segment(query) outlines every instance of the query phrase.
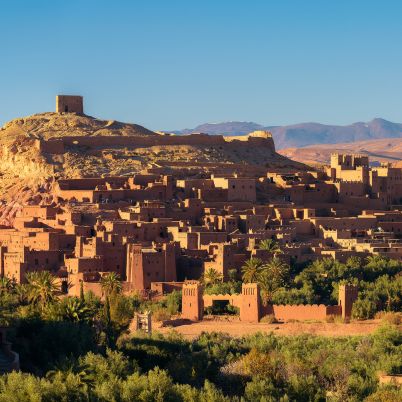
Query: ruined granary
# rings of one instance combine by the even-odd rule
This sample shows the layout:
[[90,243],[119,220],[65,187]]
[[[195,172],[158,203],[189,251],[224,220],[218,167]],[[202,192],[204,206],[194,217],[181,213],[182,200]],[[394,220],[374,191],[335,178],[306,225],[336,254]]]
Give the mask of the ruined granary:
[[[390,166],[370,167],[367,156],[334,154],[326,171],[310,171],[304,166],[276,166],[254,165],[236,162],[204,162],[165,160],[134,173],[74,178],[58,177],[51,188],[51,202],[36,206],[33,201],[23,206],[10,225],[0,227],[0,275],[24,283],[26,272],[48,270],[70,285],[69,294],[78,295],[81,287],[101,295],[100,278],[110,272],[116,272],[123,281],[123,289],[128,292],[135,290],[147,294],[166,292],[183,287],[183,294],[195,298],[183,304],[183,315],[193,319],[202,316],[201,305],[211,303],[209,295],[199,296],[200,286],[190,281],[197,280],[207,271],[213,269],[227,281],[230,272],[240,279],[242,264],[252,256],[267,261],[273,256],[259,247],[262,240],[275,239],[283,252],[279,257],[288,262],[305,262],[327,257],[344,261],[351,256],[382,255],[402,259],[402,169]],[[183,145],[235,150],[247,147],[262,149],[268,156],[276,154],[272,136],[266,132],[255,132],[247,136],[230,138],[197,134],[179,136],[156,134],[133,136],[75,135],[35,139],[36,149],[48,158],[58,158],[68,150],[84,147],[86,153],[101,153],[110,146],[146,148]],[[230,303],[240,308],[242,320],[257,321],[269,311],[280,319],[322,317],[329,315],[349,316],[353,291],[347,287],[337,306],[264,306],[260,303],[258,289],[253,285],[244,285],[242,294],[230,297]],[[57,100],[57,112],[83,114],[83,98],[59,96]]]

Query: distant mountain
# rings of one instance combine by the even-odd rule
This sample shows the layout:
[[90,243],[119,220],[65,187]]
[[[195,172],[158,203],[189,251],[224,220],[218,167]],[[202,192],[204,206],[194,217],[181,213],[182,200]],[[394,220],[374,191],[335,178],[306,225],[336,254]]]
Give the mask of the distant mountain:
[[229,122],[210,124],[203,124],[191,129],[173,131],[178,134],[186,134],[194,132],[202,132],[212,134],[220,134],[229,136],[246,134],[251,131],[264,129],[272,132],[275,142],[276,148],[281,149],[295,147],[302,147],[315,144],[328,144],[347,143],[374,139],[391,138],[402,138],[402,124],[398,123],[394,123],[377,117],[368,123],[360,122],[345,126],[327,125],[316,123],[303,123],[285,126],[263,126],[259,124],[251,122]]
[[177,134],[204,133],[215,135],[220,135],[231,136],[242,135],[247,134],[253,131],[259,130],[263,130],[264,126],[251,122],[239,122],[233,121],[235,122],[209,123],[202,124],[192,129],[187,129],[172,131],[170,132]]
[[328,144],[319,144],[302,147],[297,147],[281,149],[279,153],[293,160],[307,164],[329,164],[331,153],[359,153],[368,155],[371,164],[377,166],[383,162],[394,163],[398,163],[398,166],[402,166],[402,138],[385,138],[383,139],[375,139],[344,143],[339,143],[328,146]]

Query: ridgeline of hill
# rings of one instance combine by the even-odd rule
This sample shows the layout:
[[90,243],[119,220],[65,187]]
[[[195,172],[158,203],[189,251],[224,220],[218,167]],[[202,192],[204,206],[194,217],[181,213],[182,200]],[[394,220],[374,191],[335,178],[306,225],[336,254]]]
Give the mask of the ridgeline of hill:
[[297,147],[303,147],[314,144],[327,144],[348,143],[359,141],[388,138],[402,138],[402,124],[398,123],[394,123],[380,118],[376,118],[369,122],[359,122],[344,126],[319,124],[320,123],[305,123],[283,126],[265,126],[252,122],[227,122],[211,124],[209,123],[200,125],[192,129],[188,129],[172,131],[177,134],[186,134],[196,132],[201,132],[210,134],[235,135],[241,135],[256,130],[267,130],[272,133],[275,143],[277,149],[281,149]]

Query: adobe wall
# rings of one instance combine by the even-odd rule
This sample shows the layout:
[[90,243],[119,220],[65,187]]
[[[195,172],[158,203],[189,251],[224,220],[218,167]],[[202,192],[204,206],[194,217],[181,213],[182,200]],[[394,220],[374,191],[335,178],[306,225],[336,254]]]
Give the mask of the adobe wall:
[[[330,316],[341,316],[346,319],[350,317],[353,304],[357,297],[357,288],[351,285],[341,285],[339,289],[339,304],[334,306],[318,305],[262,305],[258,284],[252,283],[242,284],[242,294],[228,294],[210,295],[202,294],[202,289],[196,281],[194,284],[186,284],[183,288],[183,307],[187,308],[182,317],[186,318],[198,316],[197,320],[202,319],[202,315],[198,309],[212,306],[215,301],[227,301],[232,305],[240,309],[240,320],[246,322],[257,322],[266,315],[274,315],[276,319],[283,321],[296,320],[300,321],[311,320],[324,320]],[[199,298],[200,297],[202,301],[202,306]]]
[[[324,320],[329,315],[328,310],[328,306],[321,304],[319,305],[277,305],[267,306],[266,311],[269,314],[273,314],[275,318],[283,321],[296,320],[304,321],[305,320]],[[333,314],[338,310],[331,309],[331,313]]]
[[185,282],[152,282],[151,285],[151,291],[155,292],[159,294],[166,294],[170,293],[174,291],[178,291],[182,290],[184,283]]
[[[182,145],[195,146],[223,146],[236,148],[246,146],[245,141],[236,140],[228,141],[221,135],[193,134],[187,135],[161,135],[137,136],[69,136],[61,138],[51,138],[48,140],[39,140],[36,144],[37,148],[47,153],[65,153],[65,147],[78,146],[84,146],[92,148],[102,147],[117,146],[147,147],[156,146],[178,146]],[[248,145],[252,146],[265,147],[272,152],[276,152],[272,138],[260,138],[248,137],[247,141]]]

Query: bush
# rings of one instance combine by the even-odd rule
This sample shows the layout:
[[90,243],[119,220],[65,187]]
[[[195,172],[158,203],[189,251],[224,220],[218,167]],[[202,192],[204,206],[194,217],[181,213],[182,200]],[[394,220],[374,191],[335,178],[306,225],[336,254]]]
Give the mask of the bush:
[[168,312],[172,315],[174,315],[181,311],[182,303],[182,292],[177,290],[174,291],[167,295],[166,300],[166,305]]
[[376,319],[380,319],[385,322],[394,325],[400,325],[402,322],[402,313],[398,312],[380,312],[375,315],[375,316]]
[[156,321],[162,321],[169,320],[171,317],[171,315],[166,308],[160,308],[158,309],[152,313],[152,318]]
[[278,323],[278,321],[273,314],[269,314],[264,316],[263,316],[260,321],[261,323],[265,323],[269,324]]
[[205,313],[208,315],[239,315],[240,311],[238,307],[236,307],[225,301],[222,301],[218,300],[214,302],[212,306],[205,308]]
[[352,310],[352,317],[355,319],[362,320],[369,319],[373,318],[377,310],[377,308],[376,304],[371,301],[367,299],[359,299],[354,302]]

